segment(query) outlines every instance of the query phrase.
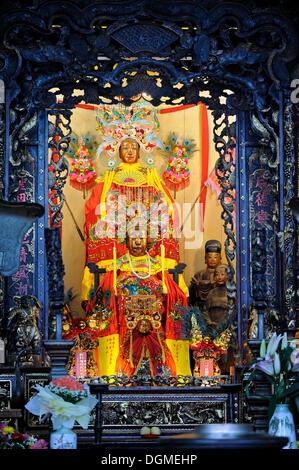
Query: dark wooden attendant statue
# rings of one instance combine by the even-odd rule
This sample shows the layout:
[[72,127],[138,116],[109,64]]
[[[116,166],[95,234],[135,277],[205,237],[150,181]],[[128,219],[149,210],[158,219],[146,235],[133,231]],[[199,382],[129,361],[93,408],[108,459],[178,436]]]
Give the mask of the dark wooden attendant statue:
[[[225,264],[219,264],[215,270],[215,280],[216,286],[208,294],[203,310],[203,314],[206,320],[208,326],[215,335],[224,330],[229,326],[229,314],[227,293],[227,289],[226,285],[227,281],[227,272],[228,266]],[[234,356],[232,347],[230,346],[226,354],[222,354],[218,362],[222,374],[230,374],[230,367],[234,365]]]
[[207,324],[212,326],[218,329],[223,326],[226,327],[228,320],[228,306],[227,289],[226,285],[227,281],[227,265],[221,264],[216,267],[215,272],[215,287],[209,291],[206,300],[203,310],[204,315],[207,321]]

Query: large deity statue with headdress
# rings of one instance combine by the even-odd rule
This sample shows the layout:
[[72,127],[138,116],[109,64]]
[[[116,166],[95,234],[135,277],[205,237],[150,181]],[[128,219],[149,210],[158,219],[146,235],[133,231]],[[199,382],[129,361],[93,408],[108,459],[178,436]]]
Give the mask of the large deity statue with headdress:
[[[97,151],[99,157],[104,150],[109,154],[108,169],[102,179],[94,188],[85,208],[86,265],[84,273],[81,298],[86,308],[88,323],[96,324],[98,344],[95,354],[100,375],[113,375],[120,372],[129,375],[136,374],[142,365],[147,364],[151,374],[165,373],[186,375],[190,373],[188,342],[183,333],[183,309],[187,304],[188,290],[180,274],[178,287],[166,270],[175,268],[179,261],[179,246],[176,236],[176,230],[179,225],[175,204],[154,166],[153,150],[164,146],[156,137],[159,125],[155,109],[148,103],[135,103],[129,107],[104,105],[97,113],[97,122],[104,139]],[[138,257],[129,242],[128,233],[136,228],[144,235],[146,252]],[[107,271],[101,278],[99,290],[94,289],[94,278],[88,267],[90,262]],[[147,155],[145,165],[141,163],[141,151]],[[120,158],[119,164],[114,160],[115,156]]]
[[[179,247],[176,236],[179,223],[176,208],[172,198],[155,168],[152,153],[157,148],[163,148],[163,144],[158,139],[156,135],[159,129],[159,124],[156,111],[148,102],[137,102],[128,107],[121,105],[103,105],[97,112],[98,129],[103,135],[104,139],[97,151],[98,158],[105,150],[110,157],[107,170],[104,176],[94,188],[90,197],[85,206],[85,219],[86,259],[82,290],[82,301],[88,300],[93,289],[93,276],[87,267],[87,263],[95,263],[100,268],[108,268],[115,257],[117,259],[127,251],[126,242],[126,229],[137,224],[149,227],[148,237],[152,240],[150,255],[154,258],[161,259],[161,245],[164,245],[165,265],[166,269],[174,268],[179,261]],[[141,152],[147,156],[145,164],[141,163]],[[188,292],[180,275],[181,288]]]

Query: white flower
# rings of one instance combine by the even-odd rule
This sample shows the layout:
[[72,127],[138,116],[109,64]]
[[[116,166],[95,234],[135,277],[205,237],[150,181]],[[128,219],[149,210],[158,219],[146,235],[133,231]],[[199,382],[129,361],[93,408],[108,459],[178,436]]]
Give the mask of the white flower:
[[273,376],[274,374],[274,365],[269,353],[266,353],[264,360],[259,359],[257,363],[252,366],[252,367],[265,373],[268,375]]
[[268,344],[267,350],[266,354],[269,354],[270,357],[274,357],[274,355],[283,336],[281,335],[279,335],[277,336],[276,332],[274,332]]
[[292,368],[293,372],[299,372],[299,350],[297,349],[295,349],[292,353],[290,357],[292,364]]
[[260,346],[260,358],[263,359],[264,359],[266,352],[266,344],[265,339],[263,339]]
[[287,333],[285,332],[283,336],[282,342],[281,345],[281,350],[282,350],[286,349],[288,344]]
[[275,375],[279,375],[280,373],[281,367],[279,355],[277,352],[275,352],[274,357],[274,369]]

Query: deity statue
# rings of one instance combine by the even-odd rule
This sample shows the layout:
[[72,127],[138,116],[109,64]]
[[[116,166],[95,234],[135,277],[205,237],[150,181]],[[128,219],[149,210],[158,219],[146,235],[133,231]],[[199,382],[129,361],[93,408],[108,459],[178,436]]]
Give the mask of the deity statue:
[[[217,334],[226,330],[229,326],[229,313],[227,291],[226,282],[227,284],[227,272],[228,266],[224,264],[219,264],[215,270],[215,281],[216,285],[208,294],[203,310],[203,314],[206,319],[208,327]],[[220,356],[218,363],[222,373],[230,373],[230,368],[234,363],[234,358],[232,346],[229,346],[226,353]]]
[[[97,152],[98,157],[104,150],[112,157],[108,162],[108,169],[104,176],[94,188],[85,206],[85,222],[86,258],[81,297],[82,303],[89,299],[94,286],[94,278],[88,267],[88,263],[94,263],[100,268],[106,268],[110,266],[114,257],[118,258],[124,255],[127,249],[126,244],[126,230],[137,221],[144,225],[150,222],[150,235],[153,242],[149,254],[154,258],[161,259],[161,239],[165,248],[165,269],[172,269],[179,263],[179,246],[176,236],[176,231],[179,227],[178,214],[173,200],[154,166],[154,159],[150,156],[146,157],[147,168],[140,163],[140,150],[148,154],[158,147],[163,147],[162,143],[156,138],[155,134],[159,127],[155,109],[148,104],[135,103],[128,108],[122,105],[114,106],[106,105],[100,108],[97,115],[97,120],[100,132],[104,135],[104,140]],[[188,296],[188,291],[180,274],[180,285]],[[113,157],[118,154],[121,161],[118,165]]]
[[26,365],[38,365],[39,350],[40,344],[40,335],[37,323],[39,316],[40,305],[36,297],[28,295],[25,295],[14,299],[16,305],[8,311],[6,331],[8,358],[8,362],[14,363],[19,354],[21,363],[26,363]]
[[87,303],[87,324],[91,318],[93,322],[97,322],[97,337],[99,345],[95,352],[95,357],[98,367],[99,376],[122,374],[129,376],[137,374],[146,366],[150,375],[191,375],[189,360],[189,341],[184,329],[184,315],[187,310],[187,297],[164,268],[164,259],[153,258],[147,250],[148,246],[148,237],[145,229],[138,227],[131,227],[127,233],[126,243],[127,251],[107,268],[96,295]]
[[216,240],[208,240],[205,245],[205,261],[207,265],[207,268],[196,273],[192,279],[191,284],[189,290],[189,301],[190,305],[198,306],[201,310],[203,308],[209,293],[216,285],[215,274],[215,268],[220,264],[221,260],[221,243]]

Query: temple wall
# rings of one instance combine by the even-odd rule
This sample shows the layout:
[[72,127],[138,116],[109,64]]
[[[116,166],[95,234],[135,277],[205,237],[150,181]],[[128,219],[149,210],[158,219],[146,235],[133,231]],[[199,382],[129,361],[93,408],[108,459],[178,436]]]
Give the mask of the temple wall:
[[[198,223],[195,219],[195,212],[199,213],[199,205],[194,208],[186,224],[180,239],[180,253],[181,261],[187,265],[184,274],[185,281],[188,286],[195,272],[205,267],[204,256],[204,246],[206,241],[210,239],[218,239],[222,244],[222,261],[226,262],[224,250],[225,235],[221,215],[222,209],[217,200],[217,195],[208,188],[207,193],[204,226],[204,232],[197,230],[195,236],[188,234],[186,227],[191,221],[191,230],[194,231]],[[80,316],[83,312],[80,305],[80,296],[85,254],[84,244],[78,234],[74,222],[65,203],[63,209],[62,244],[63,259],[65,266],[65,291],[72,287],[73,293],[78,295],[71,303],[72,314]],[[199,117],[199,106],[178,111],[159,115],[160,127],[159,139],[164,140],[171,131],[184,138],[194,138],[199,149],[200,134]],[[198,149],[190,159],[190,165],[191,179],[190,186],[176,193],[175,198],[176,203],[181,207],[183,221],[189,212],[192,204],[199,194],[201,182],[201,155]],[[72,130],[78,134],[86,135],[88,131],[98,136],[98,143],[102,142],[96,130],[95,112],[88,109],[76,108],[73,113],[71,124]],[[83,234],[84,216],[84,205],[92,190],[87,191],[84,200],[82,192],[75,189],[66,182],[64,195]],[[209,173],[211,172],[219,155],[215,149],[213,139],[213,118],[208,110],[209,122]],[[158,173],[161,177],[167,165],[167,158],[158,152],[153,152]],[[108,158],[104,155],[98,160],[94,157],[93,162],[98,176],[102,175],[105,171]],[[184,216],[183,203],[190,203]],[[145,156],[141,152],[141,162],[145,162]],[[73,158],[68,157],[70,164]]]

